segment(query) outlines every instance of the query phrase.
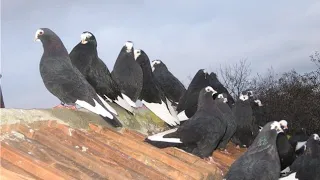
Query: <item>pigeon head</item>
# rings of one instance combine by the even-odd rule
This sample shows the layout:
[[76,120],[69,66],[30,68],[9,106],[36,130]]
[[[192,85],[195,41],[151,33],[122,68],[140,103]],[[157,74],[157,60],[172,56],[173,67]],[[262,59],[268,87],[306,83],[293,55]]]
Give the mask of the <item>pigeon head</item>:
[[136,49],[135,51],[134,49],[134,55],[136,61],[141,54],[141,50],[140,49]]
[[201,89],[200,94],[199,92],[198,105],[198,109],[205,108],[209,108],[209,109],[211,108],[206,106],[208,106],[214,102],[212,97],[217,94],[217,91],[212,88],[211,86],[207,86],[207,87]]
[[253,143],[249,147],[248,152],[250,152],[252,150],[256,151],[258,147],[258,149],[265,150],[268,145],[273,144],[273,146],[276,146],[276,141],[278,134],[283,132],[283,131],[279,122],[277,121],[271,121],[264,125],[264,126],[259,133],[256,138],[255,138]]
[[132,52],[133,48],[134,45],[132,41],[126,41],[124,47],[125,47],[127,52]]
[[199,73],[200,71],[203,75],[206,80],[208,75],[209,75],[206,69],[201,69],[197,72]]
[[205,93],[211,93],[211,97],[212,96],[218,92],[214,90],[211,86],[207,86],[206,88],[205,86]]
[[249,96],[247,94],[243,94],[241,93],[239,97],[240,100],[245,101],[249,99]]
[[304,154],[309,155],[318,156],[320,152],[320,138],[318,134],[312,134],[308,139],[306,144],[305,145],[305,150]]
[[274,130],[278,133],[284,132],[282,128],[281,129],[281,125],[280,122],[275,121],[271,123],[270,128],[272,130]]
[[53,31],[48,28],[41,28],[37,30],[35,34],[35,39],[33,40],[38,41],[42,41],[42,42],[50,40],[53,36],[57,36]]
[[316,141],[320,141],[320,138],[318,134],[314,134],[312,135],[314,140]]
[[283,130],[287,130],[288,128],[288,124],[286,120],[280,120],[279,122],[281,126],[281,127]]
[[257,99],[253,101],[260,107],[264,105],[262,103],[261,100]]
[[35,34],[35,41],[39,41],[42,42],[44,50],[44,56],[64,56],[68,55],[68,52],[60,38],[51,30],[48,28],[41,28],[37,30]]
[[227,103],[228,102],[227,95],[226,97],[225,93],[220,93],[222,94],[218,94],[217,98],[223,100],[223,103]]
[[151,63],[152,71],[153,71],[157,68],[161,67],[165,67],[166,68],[165,64],[160,60],[153,60]]
[[151,69],[149,57],[147,55],[144,51],[140,49],[136,49],[135,51],[134,49],[134,53],[135,59],[141,67],[145,67],[143,69],[147,68],[148,70],[149,73],[149,70],[151,74]]
[[90,32],[88,31],[83,32],[80,36],[81,40],[81,44],[94,43],[95,45],[97,44],[95,36]]

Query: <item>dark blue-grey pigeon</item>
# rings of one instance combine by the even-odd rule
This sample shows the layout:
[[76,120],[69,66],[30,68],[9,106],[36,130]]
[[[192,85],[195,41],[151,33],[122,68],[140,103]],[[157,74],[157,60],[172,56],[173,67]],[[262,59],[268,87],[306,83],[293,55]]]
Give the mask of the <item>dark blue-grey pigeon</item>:
[[180,99],[186,91],[186,89],[183,84],[179,81],[179,79],[174,76],[169,70],[165,64],[160,60],[153,60],[151,64],[154,77],[154,78],[159,86],[162,90],[167,98],[171,101],[173,105],[177,106],[177,103],[178,105]]
[[312,134],[308,140],[307,141],[306,145],[304,145],[305,150],[303,154],[296,159],[290,167],[290,170],[291,174],[286,177],[280,179],[283,180],[319,180],[320,178],[320,139],[318,134]]
[[224,136],[219,144],[218,148],[222,150],[224,150],[225,153],[228,153],[226,149],[226,146],[229,141],[234,134],[236,130],[237,126],[236,119],[233,113],[228,104],[228,98],[227,94],[223,93],[221,94],[219,94],[217,98],[215,100],[217,104],[218,107],[223,115],[224,120],[226,121],[227,127],[226,132]]
[[255,129],[255,125],[253,119],[253,114],[249,99],[250,97],[250,92],[242,92],[239,98],[234,105],[232,110],[236,118],[237,128],[236,132],[232,138],[232,142],[241,147],[249,147],[252,143],[255,138],[257,133],[259,132],[258,127],[257,125]]
[[182,121],[186,120],[190,118],[194,115],[197,110],[197,108],[199,93],[202,89],[210,85],[209,82],[209,76],[208,72],[204,69],[200,69],[195,75],[192,80],[183,96],[180,98],[179,103],[176,110],[177,110],[179,120]]
[[200,91],[199,96],[198,104],[196,113],[187,121],[177,128],[153,135],[148,137],[145,141],[157,147],[161,148],[170,147],[174,146],[185,150],[199,157],[204,158],[210,162],[212,161],[211,155],[218,145],[225,133],[226,125],[220,115],[220,119],[218,114],[221,113],[215,103],[212,96],[217,93],[212,87],[209,86],[204,88]]
[[55,96],[62,102],[68,104],[75,104],[80,106],[92,112],[101,116],[105,120],[115,127],[121,127],[122,125],[115,115],[118,113],[106,102],[98,95],[94,89],[88,82],[78,69],[73,66],[66,48],[60,38],[51,30],[47,28],[41,28],[36,31],[35,40],[42,42],[44,51],[40,63],[40,74],[43,80],[45,87]]
[[277,149],[276,143],[277,135],[283,131],[279,122],[275,121],[267,123],[259,133],[252,144],[245,153],[234,162],[231,166],[228,172],[224,178],[227,180],[277,180],[280,175],[280,162],[278,154]]
[[126,95],[121,92],[119,87],[116,82],[112,79],[111,74],[108,68],[104,62],[100,58],[98,54],[96,37],[90,31],[86,31],[81,34],[81,40],[70,52],[69,56],[74,67],[76,67],[83,75],[90,84],[101,97],[106,100],[110,102],[114,102],[128,111],[132,113],[133,109],[124,98]]

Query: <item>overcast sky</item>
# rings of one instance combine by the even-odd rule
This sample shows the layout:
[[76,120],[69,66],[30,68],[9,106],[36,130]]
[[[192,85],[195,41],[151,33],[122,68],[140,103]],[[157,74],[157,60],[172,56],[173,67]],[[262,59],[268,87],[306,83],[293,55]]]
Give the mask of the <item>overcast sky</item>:
[[140,48],[145,50],[151,60],[160,59],[164,61],[171,71],[181,80],[185,82],[188,75],[194,75],[199,68],[210,68],[214,70],[221,64],[231,64],[236,62],[240,59],[246,58],[250,61],[254,73],[258,72],[263,73],[271,66],[278,72],[283,72],[294,68],[300,72],[304,72],[314,69],[314,65],[308,60],[308,56],[316,50],[320,50],[320,2],[316,0],[276,0],[268,1],[244,0],[240,1],[192,0],[163,0],[159,1],[151,0],[57,0],[53,1],[41,0],[1,0],[1,72],[3,76],[1,82],[5,104],[9,108],[45,108],[57,105],[60,101],[48,92],[43,83],[39,71],[39,64],[43,51],[42,44],[33,41],[34,35],[38,28],[47,27],[56,32],[61,38],[69,52],[80,40],[80,34],[84,31],[90,31],[96,36],[98,43],[98,52],[111,71],[121,48],[126,40],[132,40],[135,44],[135,48]]

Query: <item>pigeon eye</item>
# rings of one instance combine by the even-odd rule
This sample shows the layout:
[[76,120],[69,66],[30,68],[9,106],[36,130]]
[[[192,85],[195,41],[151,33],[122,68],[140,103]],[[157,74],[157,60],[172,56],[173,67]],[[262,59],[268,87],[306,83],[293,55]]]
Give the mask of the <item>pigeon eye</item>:
[[41,35],[45,33],[43,31],[39,31],[39,35]]

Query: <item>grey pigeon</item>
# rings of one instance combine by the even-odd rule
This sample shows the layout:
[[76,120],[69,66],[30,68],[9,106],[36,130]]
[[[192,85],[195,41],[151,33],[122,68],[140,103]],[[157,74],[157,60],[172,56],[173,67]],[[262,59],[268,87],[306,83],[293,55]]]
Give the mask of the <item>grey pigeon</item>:
[[212,97],[217,92],[211,87],[209,86],[202,89],[199,93],[199,98],[196,113],[189,120],[182,124],[179,128],[171,129],[167,131],[150,136],[146,138],[146,142],[161,148],[173,146],[178,147],[184,149],[188,149],[189,152],[195,155],[205,159],[210,158],[213,152],[217,147],[224,134],[226,129],[226,125],[223,120],[216,115],[219,110],[216,105]]
[[81,40],[72,50],[69,55],[69,56],[74,67],[75,67],[83,74],[86,79],[95,90],[103,99],[116,103],[128,111],[132,113],[133,111],[132,107],[128,103],[124,98],[126,95],[121,92],[119,87],[116,82],[112,79],[111,74],[108,68],[104,62],[99,58],[97,48],[97,41],[95,37],[91,32],[86,31],[81,34]]
[[225,93],[221,93],[223,94],[219,94],[217,98],[215,100],[217,103],[218,108],[219,108],[223,115],[224,120],[226,121],[227,127],[226,132],[224,136],[219,144],[218,148],[222,150],[224,150],[224,152],[228,153],[226,149],[226,146],[229,141],[236,131],[237,126],[236,119],[233,113],[228,104],[228,95]]
[[135,61],[134,52],[134,46],[133,42],[129,41],[127,41],[121,50],[114,65],[113,70],[111,73],[111,76],[116,82],[120,88],[121,92],[127,96],[124,97],[129,104],[133,107],[137,107],[136,105],[136,101],[137,101],[140,95],[143,85],[143,73],[141,68],[139,64]]
[[275,121],[266,124],[255,139],[251,146],[249,147],[247,151],[232,164],[228,172],[225,176],[225,180],[278,180],[280,173],[280,162],[278,154],[277,149],[276,143],[277,135],[283,131],[279,122]]
[[117,112],[97,94],[93,87],[92,87],[78,69],[73,67],[67,51],[64,45],[59,37],[51,30],[47,28],[42,28],[37,30],[35,36],[35,40],[42,42],[44,51],[40,63],[40,73],[44,83],[45,87],[62,102],[68,104],[76,104],[92,112],[101,116],[105,120],[115,127],[121,127],[122,125],[120,121],[116,118]]
[[172,74],[164,63],[160,60],[153,60],[151,64],[154,77],[156,81],[159,86],[163,91],[165,95],[174,105],[178,104],[180,99],[186,91],[186,89],[182,83]]
[[318,134],[312,134],[304,147],[305,149],[304,153],[296,159],[290,167],[291,174],[287,177],[283,178],[281,178],[281,180],[285,180],[291,178],[291,180],[319,180],[320,178],[320,139]]

